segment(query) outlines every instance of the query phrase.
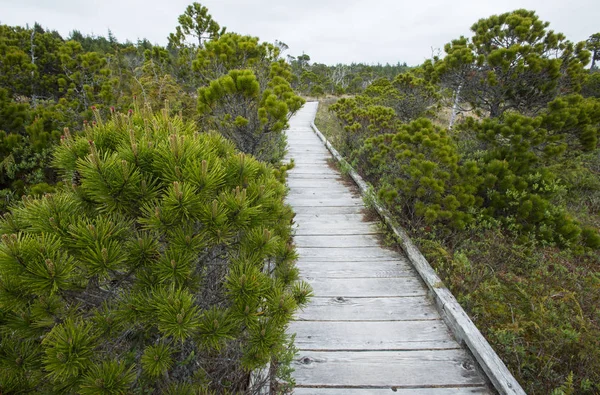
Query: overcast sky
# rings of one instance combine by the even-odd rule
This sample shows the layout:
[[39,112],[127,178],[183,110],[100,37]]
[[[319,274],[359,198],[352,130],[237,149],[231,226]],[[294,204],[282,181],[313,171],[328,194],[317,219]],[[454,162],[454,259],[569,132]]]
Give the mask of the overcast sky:
[[[571,41],[580,41],[600,30],[600,0],[501,0],[497,1],[477,0],[300,0],[205,0],[200,3],[206,5],[215,20],[230,31],[257,36],[266,41],[280,40],[291,47],[287,53],[294,56],[307,53],[313,62],[332,64],[340,62],[389,63],[406,62],[410,65],[415,65],[430,57],[433,48],[443,48],[444,44],[461,35],[468,35],[470,26],[480,18],[521,8],[534,9],[542,19],[551,22],[550,29],[564,33]],[[178,17],[193,0],[0,0],[0,23],[12,25],[32,24],[36,21],[45,27],[59,31],[65,38],[74,28],[85,34],[106,35],[109,28],[120,41],[146,38],[155,43],[166,45],[168,33],[174,32]]]

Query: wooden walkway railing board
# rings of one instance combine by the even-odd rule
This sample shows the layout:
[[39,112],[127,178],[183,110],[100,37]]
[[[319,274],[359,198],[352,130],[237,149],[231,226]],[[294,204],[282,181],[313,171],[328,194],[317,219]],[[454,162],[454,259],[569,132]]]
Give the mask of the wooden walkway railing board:
[[316,112],[316,103],[309,103],[291,119],[288,133],[288,159],[294,159],[296,166],[289,172],[288,183],[290,190],[287,200],[297,213],[295,241],[299,255],[298,266],[302,277],[313,286],[314,296],[310,304],[298,313],[288,332],[296,334],[296,345],[299,351],[294,363],[297,394],[319,394],[328,395],[368,393],[433,394],[481,394],[492,393],[485,378],[470,355],[454,338],[428,294],[428,289],[404,255],[381,246],[377,224],[363,220],[365,207],[361,197],[344,183],[338,171],[329,166],[331,155],[310,127]]

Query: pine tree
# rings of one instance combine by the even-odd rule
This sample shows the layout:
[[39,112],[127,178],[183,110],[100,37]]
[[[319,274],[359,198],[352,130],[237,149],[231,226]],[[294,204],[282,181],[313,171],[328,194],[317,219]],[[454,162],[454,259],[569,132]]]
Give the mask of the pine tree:
[[544,109],[548,103],[556,98],[558,94],[578,92],[585,77],[584,67],[589,61],[589,52],[584,49],[585,43],[574,44],[567,40],[563,34],[548,30],[549,23],[540,20],[534,11],[522,9],[481,19],[470,28],[474,33],[471,38],[460,37],[445,46],[446,57],[435,64],[435,70],[433,74],[455,93],[460,91],[460,101],[469,103],[473,109],[481,110],[493,117],[498,117],[509,109],[532,115]]
[[235,143],[236,147],[242,151],[253,155],[259,159],[275,163],[282,159],[286,148],[286,141],[283,132],[287,126],[288,118],[303,106],[304,100],[295,94],[286,79],[278,75],[280,71],[280,63],[275,63],[271,66],[272,76],[265,87],[261,87],[260,79],[250,70],[232,70],[226,75],[216,80],[212,81],[208,87],[200,88],[198,92],[198,109],[200,117],[209,128],[213,128]]
[[235,150],[230,142],[215,134],[198,134],[193,124],[168,115],[168,108],[156,115],[137,109],[130,115],[115,115],[105,122],[95,110],[96,121],[86,127],[84,136],[73,136],[66,130],[54,160],[66,183],[54,194],[25,199],[0,220],[0,380],[0,392],[73,393],[184,393],[195,391],[235,392],[245,390],[249,371],[277,359],[286,352],[285,328],[295,310],[306,302],[311,290],[301,281],[294,266],[295,253],[290,243],[292,211],[283,202],[286,188],[276,177],[273,168]]

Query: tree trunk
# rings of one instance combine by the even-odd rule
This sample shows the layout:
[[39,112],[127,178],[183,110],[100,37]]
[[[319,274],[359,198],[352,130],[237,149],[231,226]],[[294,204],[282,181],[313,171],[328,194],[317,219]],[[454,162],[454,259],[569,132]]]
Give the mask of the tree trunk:
[[500,109],[500,103],[496,102],[492,102],[490,106],[490,118],[495,118],[499,117],[502,113]]
[[458,106],[460,98],[460,93],[462,86],[462,82],[458,87],[455,93],[454,103],[453,105],[452,112],[449,124],[449,129],[452,129],[454,123],[458,112]]

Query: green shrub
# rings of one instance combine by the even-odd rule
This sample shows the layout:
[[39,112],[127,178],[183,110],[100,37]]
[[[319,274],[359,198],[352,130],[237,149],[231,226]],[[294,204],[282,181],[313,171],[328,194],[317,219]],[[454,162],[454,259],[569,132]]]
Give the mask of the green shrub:
[[596,149],[598,129],[600,122],[600,104],[593,99],[586,99],[576,95],[560,97],[549,104],[547,111],[536,117],[531,117],[509,112],[498,118],[490,118],[478,121],[471,118],[458,127],[464,135],[477,137],[476,149],[466,154],[479,161],[483,179],[478,194],[483,200],[483,208],[487,215],[500,219],[509,230],[530,234],[537,239],[562,245],[573,245],[581,243],[594,249],[594,239],[588,230],[585,237],[581,237],[582,227],[555,198],[560,195],[565,195],[567,187],[557,172],[551,167],[564,157],[576,158],[584,152]]
[[154,116],[150,114],[116,115],[106,123],[97,114],[96,124],[86,127],[84,136],[74,137],[67,134],[55,154],[55,163],[69,186],[40,198],[27,198],[1,220],[0,272],[0,391],[4,393],[24,392],[93,393],[181,393],[184,388],[191,391],[239,392],[247,386],[249,371],[286,357],[287,343],[285,328],[295,310],[305,302],[311,291],[305,283],[297,282],[298,274],[294,266],[295,253],[290,244],[291,209],[283,203],[286,187],[276,179],[273,168],[234,150],[232,144],[216,134],[198,134],[193,125],[165,112]]
[[587,97],[591,97],[600,98],[600,72],[596,71],[590,73],[587,79],[583,84],[581,92],[583,96]]
[[201,121],[205,123],[208,128],[214,128],[235,143],[236,147],[243,152],[251,154],[259,159],[275,163],[283,158],[286,147],[286,142],[284,133],[289,115],[300,109],[304,101],[293,92],[287,80],[279,76],[274,76],[269,82],[266,88],[261,88],[260,81],[251,70],[232,70],[226,75],[216,80],[212,81],[208,87],[200,88],[198,92],[198,109]]
[[339,147],[342,153],[348,155],[362,146],[366,138],[388,133],[393,133],[400,123],[393,109],[388,107],[374,104],[373,100],[367,96],[358,96],[354,98],[342,98],[329,107],[329,111],[335,113],[338,119],[345,132],[340,140],[341,146]]
[[474,161],[463,163],[456,149],[456,145],[445,130],[433,125],[428,119],[419,119],[409,124],[400,126],[395,134],[388,134],[367,139],[363,147],[357,153],[354,160],[378,190],[380,198],[394,211],[414,226],[443,224],[451,229],[464,229],[472,220],[471,211],[481,203],[475,196],[479,180],[479,170]]
[[418,118],[430,115],[440,100],[440,95],[437,87],[412,72],[408,72],[397,75],[392,81],[383,78],[376,81],[366,88],[363,94],[373,99],[373,104],[385,106],[393,109],[399,119],[403,122],[410,122]]

